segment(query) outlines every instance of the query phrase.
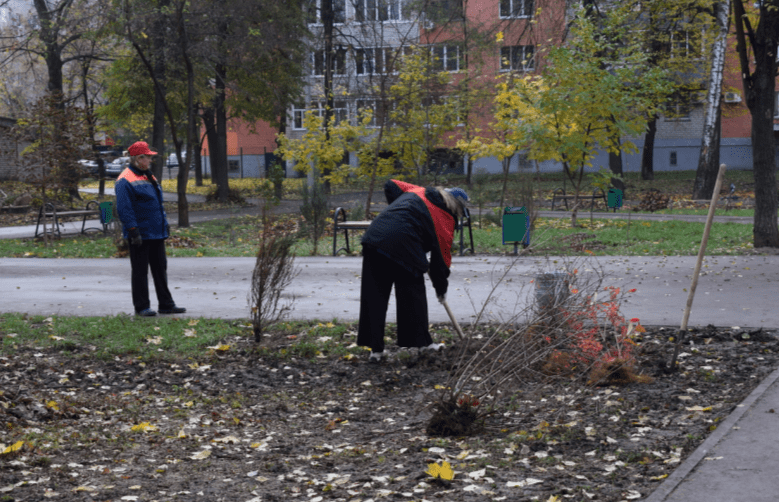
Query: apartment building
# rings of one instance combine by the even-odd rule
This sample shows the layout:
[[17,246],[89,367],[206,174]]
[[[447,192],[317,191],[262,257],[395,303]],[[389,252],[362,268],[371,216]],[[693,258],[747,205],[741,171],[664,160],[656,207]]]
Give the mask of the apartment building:
[[[428,0],[422,12],[411,7],[420,3],[407,0],[333,0],[332,63],[333,121],[355,120],[362,108],[370,107],[375,118],[372,126],[377,127],[387,112],[387,90],[397,76],[398,61],[414,46],[428,51],[438,71],[449,73],[453,83],[467,77],[486,85],[505,72],[534,73],[543,69],[543,47],[561,42],[571,15],[564,0]],[[701,143],[705,81],[698,91],[669,101],[665,113],[658,118],[654,154],[654,169],[658,171],[696,169]],[[737,56],[733,52],[728,59],[725,76],[722,121],[721,159],[732,169],[751,169],[750,115],[741,95],[740,73]],[[288,110],[287,134],[293,138],[303,136],[303,116],[310,109],[322,115],[325,107],[325,82],[324,26],[322,22],[322,0],[312,0],[309,18],[313,36],[304,93],[299,103]],[[434,150],[454,171],[463,168],[453,147],[457,138],[463,135],[463,124],[453,124],[451,133]],[[235,126],[235,144],[248,143],[250,135],[261,134],[264,152],[272,152],[273,131],[267,124],[258,124],[254,133],[239,125]],[[625,171],[639,171],[644,138],[630,138],[640,150],[634,154],[622,154]],[[481,103],[475,103],[472,111],[478,127],[489,123],[489,99],[483,97]],[[501,165],[498,159],[474,160],[474,167],[500,173]],[[592,170],[609,165],[606,153],[595,158]],[[530,166],[521,155],[517,155],[512,170]],[[548,171],[562,169],[554,163],[544,163],[541,168]],[[777,99],[775,129],[779,131],[779,93]],[[357,163],[354,155],[346,155],[346,162]],[[685,41],[675,43],[675,49],[685,49]],[[265,172],[262,163],[257,161],[257,171]]]

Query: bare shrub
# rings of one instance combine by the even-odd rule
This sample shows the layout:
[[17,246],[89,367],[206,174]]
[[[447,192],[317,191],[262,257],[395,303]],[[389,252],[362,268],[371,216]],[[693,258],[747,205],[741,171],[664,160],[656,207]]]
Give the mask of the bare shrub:
[[294,298],[288,303],[281,302],[283,290],[289,286],[294,278],[298,274],[294,266],[294,255],[291,248],[295,241],[294,237],[286,235],[273,235],[267,226],[262,233],[260,239],[256,262],[252,275],[251,290],[249,298],[255,342],[259,343],[262,339],[262,332],[268,326],[281,320],[291,308]]
[[324,233],[326,226],[326,219],[329,213],[327,195],[323,184],[317,180],[314,180],[313,186],[309,189],[308,185],[303,185],[302,192],[302,202],[300,210],[305,220],[305,229],[310,235],[313,241],[313,245],[312,256],[317,254],[318,241]]
[[[624,384],[649,380],[636,372],[631,335],[642,329],[636,319],[628,323],[619,312],[622,292],[617,288],[603,287],[604,271],[586,262],[581,264],[572,261],[563,264],[562,271],[557,273],[560,281],[552,292],[539,290],[537,283],[533,283],[536,296],[544,301],[528,301],[521,310],[499,321],[478,325],[486,308],[482,308],[464,343],[460,345],[449,380],[444,386],[433,405],[433,416],[426,429],[429,435],[465,435],[479,432],[487,426],[489,417],[499,417],[503,428],[520,406],[521,397],[545,392],[552,386],[568,384],[573,381],[583,384]],[[496,283],[486,303],[490,302],[511,268],[510,265]],[[580,274],[585,268],[591,271]]]

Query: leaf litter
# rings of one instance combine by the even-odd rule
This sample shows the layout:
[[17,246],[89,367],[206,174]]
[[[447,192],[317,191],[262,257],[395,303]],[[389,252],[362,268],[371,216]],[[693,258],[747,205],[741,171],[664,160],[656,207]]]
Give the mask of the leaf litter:
[[572,382],[532,395],[517,394],[517,408],[493,419],[492,427],[477,436],[440,438],[424,434],[432,403],[456,353],[456,344],[436,354],[395,349],[383,364],[368,364],[367,357],[259,359],[250,341],[231,341],[231,350],[212,350],[200,361],[138,363],[130,358],[94,359],[87,350],[68,355],[50,349],[21,348],[11,357],[0,357],[0,418],[4,426],[0,441],[0,492],[14,499],[93,500],[148,500],[279,501],[289,499],[355,501],[391,497],[400,500],[638,500],[649,495],[779,363],[779,342],[772,332],[706,328],[691,331],[677,374],[664,370],[673,350],[675,330],[649,329],[640,337],[640,369],[654,381],[623,386],[595,387]]

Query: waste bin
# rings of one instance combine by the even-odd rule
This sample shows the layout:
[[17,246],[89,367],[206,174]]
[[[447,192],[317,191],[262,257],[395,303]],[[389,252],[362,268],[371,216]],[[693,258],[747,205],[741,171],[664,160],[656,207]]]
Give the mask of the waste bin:
[[99,204],[101,216],[101,223],[104,225],[108,225],[112,221],[113,217],[113,208],[114,204],[113,201],[106,201]]
[[535,298],[538,305],[543,310],[551,308],[564,302],[569,293],[569,289],[568,274],[563,272],[546,272],[535,277]]
[[623,196],[623,191],[619,189],[614,188],[610,188],[607,195],[607,204],[609,208],[617,209],[622,207],[623,203],[622,204]]

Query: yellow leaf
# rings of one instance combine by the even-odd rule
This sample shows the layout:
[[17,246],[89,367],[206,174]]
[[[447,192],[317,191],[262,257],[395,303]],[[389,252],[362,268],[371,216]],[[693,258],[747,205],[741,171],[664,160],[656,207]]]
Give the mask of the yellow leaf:
[[662,474],[664,475],[654,476],[649,479],[656,481],[658,481],[666,478],[667,476],[668,478],[668,474]]
[[496,34],[496,42],[500,43],[501,42],[504,40],[504,33],[501,31]]
[[48,407],[56,411],[59,411],[59,409],[58,405],[56,401],[51,400],[46,403]]
[[141,422],[131,428],[131,431],[136,432],[141,432],[156,431],[157,427],[153,425],[148,422]]
[[183,429],[181,430],[180,430],[177,436],[177,437],[182,439],[187,437],[186,434]]
[[199,321],[198,319],[191,319],[188,323],[188,325],[193,326],[197,325]]
[[439,478],[444,480],[451,481],[454,477],[454,473],[449,462],[443,461],[440,465],[436,463],[428,464],[428,470],[425,472],[434,478]]
[[18,451],[23,447],[24,443],[23,441],[18,441],[18,442],[8,447],[3,450],[2,454],[7,454],[12,453]]
[[162,340],[161,336],[157,336],[155,337],[147,338],[147,343],[156,345],[160,345],[162,341]]
[[206,348],[218,351],[226,351],[230,349],[230,345],[223,344],[219,344],[214,346],[209,346]]

